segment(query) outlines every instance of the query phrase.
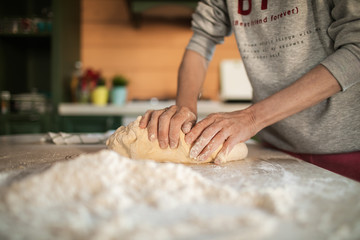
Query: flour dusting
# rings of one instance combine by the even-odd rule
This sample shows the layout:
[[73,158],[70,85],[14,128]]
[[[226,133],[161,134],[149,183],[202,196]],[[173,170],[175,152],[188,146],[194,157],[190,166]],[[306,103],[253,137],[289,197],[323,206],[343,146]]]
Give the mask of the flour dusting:
[[257,209],[250,198],[239,195],[236,191],[229,187],[219,185],[206,179],[190,168],[182,165],[167,163],[160,164],[152,161],[136,161],[128,159],[108,150],[104,150],[96,154],[87,154],[66,162],[59,162],[49,169],[39,174],[27,176],[23,179],[14,182],[2,189],[0,204],[0,238],[5,239],[147,239],[173,239],[202,238],[221,239],[225,236],[229,239],[235,238],[240,235],[247,239],[252,238],[258,239],[271,235],[278,223],[274,218],[265,211]]
[[[84,239],[88,240],[117,239],[153,239],[157,240],[168,239],[299,239],[352,239],[360,234],[360,202],[352,206],[351,212],[333,211],[331,206],[338,206],[348,204],[343,196],[348,196],[360,189],[356,183],[337,181],[321,177],[312,177],[308,182],[286,169],[295,166],[285,159],[281,164],[268,160],[262,160],[247,172],[237,170],[249,168],[233,168],[231,164],[222,166],[212,165],[195,165],[189,166],[171,163],[160,163],[148,160],[131,160],[110,150],[103,150],[97,153],[81,155],[73,159],[55,163],[52,167],[33,172],[12,173],[7,175],[0,174],[0,239]],[[252,160],[244,160],[241,164],[253,165]],[[330,191],[335,186],[338,192]],[[194,169],[201,169],[202,175]],[[320,201],[324,204],[311,204]],[[212,179],[208,176],[218,176]]]

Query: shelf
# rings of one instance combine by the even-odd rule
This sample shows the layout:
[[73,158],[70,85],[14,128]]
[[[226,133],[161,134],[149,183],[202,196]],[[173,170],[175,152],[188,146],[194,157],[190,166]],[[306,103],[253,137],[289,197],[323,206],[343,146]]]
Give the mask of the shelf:
[[51,33],[15,33],[0,33],[0,37],[13,38],[49,38],[51,37]]

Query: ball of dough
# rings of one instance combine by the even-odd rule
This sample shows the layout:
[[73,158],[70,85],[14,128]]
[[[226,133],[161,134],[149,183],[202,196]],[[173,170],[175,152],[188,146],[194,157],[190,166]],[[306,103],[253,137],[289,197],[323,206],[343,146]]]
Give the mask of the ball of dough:
[[[205,161],[200,162],[195,159],[189,157],[190,147],[184,140],[185,135],[181,130],[180,135],[180,139],[178,148],[174,149],[169,148],[165,149],[161,149],[157,141],[152,142],[148,140],[148,134],[147,129],[143,129],[139,127],[139,124],[141,117],[139,117],[127,126],[121,126],[110,136],[106,143],[107,147],[119,153],[119,154],[132,159],[149,159],[161,162],[188,163],[203,163],[214,162],[215,159],[222,146],[221,146]],[[247,155],[248,151],[247,147],[245,143],[238,143],[227,155],[219,156],[221,163],[231,161],[244,159]]]

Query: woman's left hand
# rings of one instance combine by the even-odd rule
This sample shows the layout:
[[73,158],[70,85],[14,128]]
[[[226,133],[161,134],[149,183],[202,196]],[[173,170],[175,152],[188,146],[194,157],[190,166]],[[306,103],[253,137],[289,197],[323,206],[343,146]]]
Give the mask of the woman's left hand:
[[[190,157],[195,159],[200,162],[204,161],[222,144],[224,145],[218,154],[218,156],[227,155],[237,143],[244,142],[252,137],[257,133],[257,128],[256,130],[254,115],[250,109],[246,109],[244,110],[226,113],[217,113],[211,114],[204,119],[198,122],[185,137],[185,141],[190,145],[192,145],[190,152]],[[214,162],[218,162],[216,158]]]

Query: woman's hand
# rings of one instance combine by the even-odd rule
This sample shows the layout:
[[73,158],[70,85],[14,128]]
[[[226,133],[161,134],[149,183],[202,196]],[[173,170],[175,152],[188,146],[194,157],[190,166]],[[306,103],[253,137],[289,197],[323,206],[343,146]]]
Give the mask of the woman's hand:
[[[228,113],[219,113],[211,114],[201,121],[197,123],[185,137],[185,141],[190,145],[192,145],[190,152],[190,157],[196,159],[200,162],[204,161],[222,144],[224,145],[218,154],[218,156],[227,155],[237,143],[244,142],[252,137],[257,133],[257,129],[255,123],[254,115],[250,109],[247,109]],[[216,158],[214,162],[217,162]]]
[[197,118],[195,113],[191,112],[189,108],[185,107],[180,107],[173,105],[167,108],[159,110],[148,110],[145,114],[140,121],[139,128],[147,128],[149,140],[152,141],[158,140],[160,148],[164,149],[169,146],[173,149],[178,147],[179,139],[180,130],[182,130],[185,134],[189,132],[195,123]]

